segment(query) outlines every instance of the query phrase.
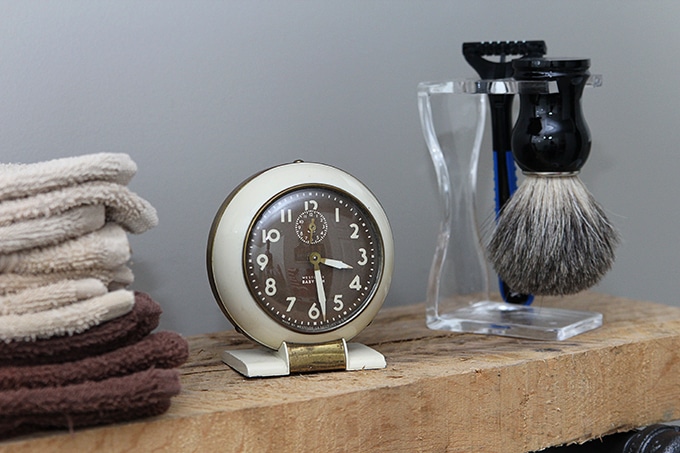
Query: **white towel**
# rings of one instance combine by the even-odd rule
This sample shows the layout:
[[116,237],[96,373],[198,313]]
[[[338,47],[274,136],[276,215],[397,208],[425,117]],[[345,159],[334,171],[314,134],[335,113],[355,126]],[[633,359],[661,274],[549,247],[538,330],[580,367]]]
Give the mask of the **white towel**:
[[126,185],[136,173],[137,167],[128,154],[120,153],[98,153],[27,164],[0,164],[0,200],[24,197],[86,182],[95,181],[106,181]]
[[21,315],[29,313],[34,313],[64,306],[83,300],[103,295],[107,292],[106,286],[99,280],[90,278],[79,280],[64,280],[35,288],[31,288],[9,295],[0,296],[0,315]]
[[94,278],[100,281],[109,288],[110,291],[124,288],[131,284],[134,280],[134,276],[132,270],[128,267],[124,265],[112,269],[96,268],[77,269],[79,270],[34,274],[0,273],[0,295],[6,295],[32,288],[37,288],[49,284],[65,280],[73,280],[90,278]]
[[124,264],[129,260],[131,252],[127,235],[121,227],[113,223],[109,223],[99,230],[52,246],[21,251],[10,254],[0,255],[0,273],[38,274],[44,273],[85,270],[93,268],[113,269]]
[[95,231],[103,227],[105,223],[105,207],[101,205],[84,205],[47,217],[31,219],[0,226],[0,254],[6,254],[27,249],[52,245]]
[[72,335],[84,332],[90,328],[123,315],[131,311],[134,304],[134,292],[126,290],[119,290],[72,304],[67,306],[31,314],[0,316],[0,341],[7,343],[14,341],[34,341],[38,339],[45,339],[57,336]]
[[76,207],[86,205],[104,205],[106,209],[106,216],[108,221],[116,223],[132,233],[140,234],[156,226],[158,222],[156,210],[151,204],[120,184],[105,182],[88,182],[81,184],[67,187],[23,198],[0,202],[0,226],[32,219],[46,218],[59,214]]

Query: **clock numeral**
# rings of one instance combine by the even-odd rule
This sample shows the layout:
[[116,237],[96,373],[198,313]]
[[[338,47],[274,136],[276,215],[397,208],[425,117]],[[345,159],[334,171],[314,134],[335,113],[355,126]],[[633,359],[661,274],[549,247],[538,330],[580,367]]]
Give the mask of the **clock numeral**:
[[256,262],[259,266],[261,271],[265,269],[269,261],[269,259],[267,255],[263,254],[259,254],[256,259]]
[[318,208],[318,203],[314,200],[307,200],[309,201],[305,201],[305,210],[317,210]]
[[359,248],[359,252],[361,255],[361,259],[358,261],[357,262],[358,265],[363,266],[366,264],[367,264],[368,260],[367,253],[365,248]]
[[362,288],[359,275],[356,275],[350,283],[349,286],[349,288],[354,289],[358,291],[362,289]]
[[359,237],[359,227],[357,224],[353,223],[349,225],[353,230],[354,231],[350,234],[350,238],[353,239],[358,239]]
[[281,221],[281,223],[289,222],[288,223],[292,222],[292,210],[290,209],[282,209],[280,213]]
[[335,305],[334,305],[333,309],[338,312],[342,310],[344,308],[344,304],[342,301],[342,294],[336,294],[334,297],[333,301]]
[[291,312],[296,301],[296,297],[287,297],[286,299],[289,303],[288,308],[287,306],[286,312]]
[[276,229],[273,229],[269,230],[263,229],[262,232],[262,239],[263,243],[272,242],[277,242],[280,240],[281,236],[280,232]]
[[336,207],[335,210],[335,221],[336,223],[340,222],[340,212],[338,207]]
[[309,315],[310,319],[314,320],[318,319],[321,313],[315,302],[310,308],[308,312],[308,317]]
[[269,296],[274,296],[277,292],[276,284],[276,280],[273,278],[267,278],[265,282],[265,294]]

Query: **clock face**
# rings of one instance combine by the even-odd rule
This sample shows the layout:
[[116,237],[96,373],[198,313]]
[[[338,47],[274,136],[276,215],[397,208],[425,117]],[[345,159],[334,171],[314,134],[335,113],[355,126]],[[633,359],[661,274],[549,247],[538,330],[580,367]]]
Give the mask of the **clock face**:
[[265,204],[252,222],[246,237],[243,255],[244,276],[250,293],[261,309],[276,322],[295,332],[312,334],[333,331],[357,317],[371,300],[383,270],[383,244],[376,222],[363,205],[350,195],[338,189],[320,185],[294,187],[274,197]]

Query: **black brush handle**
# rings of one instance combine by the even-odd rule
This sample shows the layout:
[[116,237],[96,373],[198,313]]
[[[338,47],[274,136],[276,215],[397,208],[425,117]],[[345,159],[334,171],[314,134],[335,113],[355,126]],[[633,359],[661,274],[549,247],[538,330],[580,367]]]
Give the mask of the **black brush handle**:
[[590,132],[583,116],[581,105],[581,97],[589,75],[590,59],[564,59],[532,58],[513,61],[514,78],[519,81],[550,82],[546,84],[522,85],[519,92],[520,106],[518,117],[512,132],[512,150],[516,163],[525,173],[564,173],[577,172],[583,166],[589,155],[591,146]]

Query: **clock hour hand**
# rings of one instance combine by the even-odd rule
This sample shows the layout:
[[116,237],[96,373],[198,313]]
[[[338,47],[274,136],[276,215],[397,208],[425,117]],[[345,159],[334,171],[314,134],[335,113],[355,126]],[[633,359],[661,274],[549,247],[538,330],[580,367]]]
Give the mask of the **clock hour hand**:
[[328,258],[320,258],[319,261],[324,264],[331,267],[338,269],[352,269],[352,266],[343,262],[342,261]]

